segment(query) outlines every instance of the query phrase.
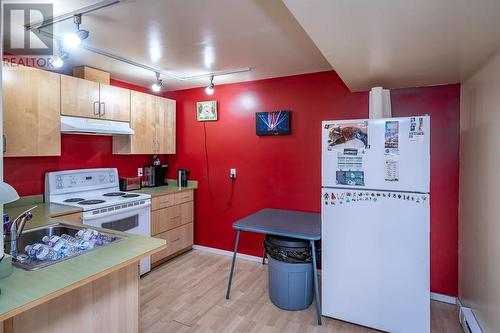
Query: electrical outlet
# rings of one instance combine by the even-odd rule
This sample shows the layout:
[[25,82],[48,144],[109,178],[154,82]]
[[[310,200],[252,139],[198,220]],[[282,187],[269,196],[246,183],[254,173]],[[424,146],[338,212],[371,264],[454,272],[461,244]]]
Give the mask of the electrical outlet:
[[143,176],[143,168],[138,168],[137,171],[138,176],[141,177]]
[[236,170],[235,168],[231,168],[230,171],[230,178],[232,179],[236,179]]

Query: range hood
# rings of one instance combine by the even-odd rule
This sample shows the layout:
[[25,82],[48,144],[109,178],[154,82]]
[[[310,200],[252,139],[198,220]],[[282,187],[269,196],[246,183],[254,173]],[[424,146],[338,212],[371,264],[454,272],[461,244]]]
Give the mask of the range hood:
[[99,119],[93,119],[77,117],[67,116],[61,116],[61,132],[64,133],[98,134],[103,135],[134,135],[134,130],[130,128],[130,124],[126,122],[115,121]]

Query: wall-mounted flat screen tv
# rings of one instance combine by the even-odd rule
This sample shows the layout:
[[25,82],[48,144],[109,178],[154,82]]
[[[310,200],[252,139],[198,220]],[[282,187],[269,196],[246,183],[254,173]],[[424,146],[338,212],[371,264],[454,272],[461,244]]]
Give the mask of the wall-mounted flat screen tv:
[[256,134],[259,136],[284,135],[288,135],[291,133],[290,122],[290,111],[274,111],[270,112],[256,112]]

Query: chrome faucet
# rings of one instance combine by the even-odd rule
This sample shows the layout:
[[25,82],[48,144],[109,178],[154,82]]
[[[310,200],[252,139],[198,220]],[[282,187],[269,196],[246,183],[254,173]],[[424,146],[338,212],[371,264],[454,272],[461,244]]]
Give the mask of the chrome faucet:
[[9,249],[8,253],[14,258],[16,258],[18,253],[17,245],[17,241],[19,238],[27,222],[31,220],[33,216],[32,211],[39,206],[35,206],[22,213],[15,219],[8,223],[7,227],[10,232],[10,236],[5,243],[10,243]]

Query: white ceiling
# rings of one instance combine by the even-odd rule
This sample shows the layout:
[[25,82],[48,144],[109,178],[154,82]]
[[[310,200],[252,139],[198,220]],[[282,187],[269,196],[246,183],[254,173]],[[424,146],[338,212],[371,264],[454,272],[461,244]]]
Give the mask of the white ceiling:
[[[331,70],[330,65],[281,1],[252,0],[126,0],[121,3],[83,16],[82,29],[90,30],[90,37],[84,42],[89,45],[133,60],[183,76],[187,76],[251,66],[252,72],[222,76],[214,78],[215,84],[245,81],[320,71]],[[154,73],[79,49],[72,52],[64,71],[69,72],[74,65],[87,65],[111,72],[113,78],[149,87],[154,80]],[[163,76],[166,90],[175,90],[208,85],[208,79],[182,81]],[[56,15],[99,2],[86,0],[54,0]],[[70,20],[55,25],[54,34],[61,35],[74,29],[74,24]]]
[[500,46],[500,0],[293,0],[282,0],[293,14],[349,88],[354,91],[367,90],[374,86],[383,86],[389,88],[411,87],[460,82],[468,76]]

